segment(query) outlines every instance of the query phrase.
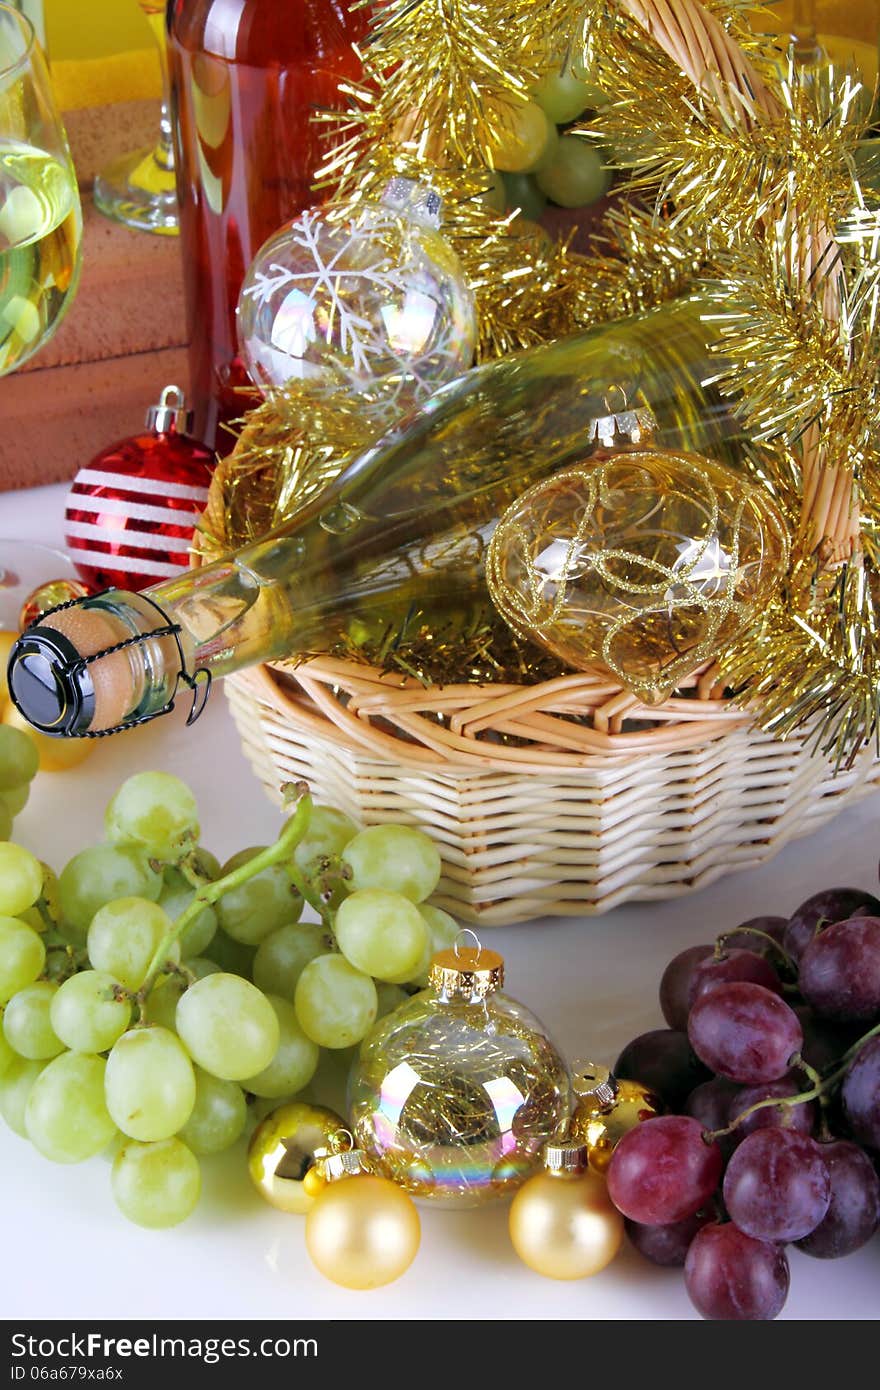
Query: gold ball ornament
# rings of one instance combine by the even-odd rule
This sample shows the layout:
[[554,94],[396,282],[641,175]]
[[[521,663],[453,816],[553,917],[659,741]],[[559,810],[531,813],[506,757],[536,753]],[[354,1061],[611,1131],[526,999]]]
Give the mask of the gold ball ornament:
[[293,1102],[274,1109],[255,1129],[248,1149],[248,1170],[256,1188],[269,1204],[283,1211],[300,1214],[307,1214],[324,1185],[316,1163],[319,1153],[326,1152],[344,1121],[330,1109],[301,1102]]
[[389,1179],[370,1173],[361,1150],[350,1150],[332,1155],[324,1161],[325,1186],[307,1214],[305,1235],[308,1252],[317,1269],[329,1280],[345,1288],[363,1290],[381,1287],[399,1278],[413,1262],[420,1245],[420,1220],[414,1204],[404,1191]]
[[575,1062],[572,1085],[577,1101],[570,1125],[572,1139],[586,1146],[590,1170],[603,1176],[607,1171],[614,1150],[624,1135],[641,1123],[663,1113],[665,1108],[660,1098],[642,1083],[614,1077],[607,1068],[588,1062]]
[[547,1145],[544,1152],[544,1168],[525,1183],[513,1199],[509,1215],[509,1228],[512,1243],[521,1260],[531,1269],[545,1277],[563,1280],[582,1279],[596,1274],[612,1261],[621,1247],[624,1231],[623,1219],[609,1198],[605,1181],[587,1169],[587,1156],[585,1146],[565,1141]]
[[88,596],[92,591],[88,585],[78,580],[70,578],[59,578],[44,582],[31,592],[22,605],[19,616],[19,626],[22,632],[42,618],[46,613],[62,604]]

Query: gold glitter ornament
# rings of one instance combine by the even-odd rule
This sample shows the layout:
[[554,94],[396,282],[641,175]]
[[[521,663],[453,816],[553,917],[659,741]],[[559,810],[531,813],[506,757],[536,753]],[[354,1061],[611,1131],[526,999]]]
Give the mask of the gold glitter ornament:
[[389,1179],[373,1174],[362,1150],[340,1147],[340,1137],[348,1134],[342,1129],[330,1138],[330,1150],[318,1158],[324,1184],[307,1213],[305,1235],[308,1252],[317,1269],[327,1278],[343,1287],[359,1290],[384,1286],[401,1276],[407,1270],[418,1252],[421,1231],[419,1216],[411,1199]]
[[518,635],[536,641],[575,669],[606,668],[647,705],[660,704],[693,669],[714,656],[758,619],[782,582],[788,555],[787,531],[771,497],[741,475],[701,455],[674,451],[652,444],[648,412],[623,410],[596,422],[597,445],[590,456],[528,489],[504,514],[494,534],[487,557],[486,578],[497,609]]
[[620,1250],[624,1231],[623,1218],[610,1200],[604,1180],[588,1170],[587,1148],[574,1139],[551,1140],[543,1149],[541,1170],[528,1179],[515,1195],[509,1212],[509,1228],[512,1244],[522,1261],[536,1272],[546,1277],[569,1280],[589,1277],[606,1267]]
[[22,605],[19,616],[19,627],[22,632],[35,623],[48,611],[64,603],[87,596],[91,591],[88,585],[76,579],[65,577],[44,582],[31,592]]
[[330,1109],[301,1102],[291,1102],[272,1111],[254,1131],[248,1148],[248,1170],[256,1188],[268,1203],[283,1211],[301,1214],[308,1212],[323,1184],[315,1181],[317,1159],[320,1152],[326,1150],[343,1125],[343,1120]]
[[641,1083],[617,1078],[605,1067],[585,1061],[576,1061],[571,1080],[577,1103],[570,1124],[571,1140],[584,1144],[590,1169],[596,1174],[605,1175],[616,1145],[624,1135],[639,1124],[665,1112],[661,1099]]
[[380,1021],[363,1043],[350,1083],[350,1112],[355,1138],[378,1169],[414,1196],[449,1205],[474,1206],[513,1192],[533,1171],[544,1143],[569,1116],[569,1082],[565,1065],[537,1020],[520,1004],[502,993],[503,960],[495,951],[459,944],[434,956],[427,989]]

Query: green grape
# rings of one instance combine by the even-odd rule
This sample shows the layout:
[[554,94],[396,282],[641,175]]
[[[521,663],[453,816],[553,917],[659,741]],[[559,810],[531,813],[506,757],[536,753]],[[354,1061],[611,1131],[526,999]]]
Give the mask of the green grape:
[[[188,862],[203,879],[214,881],[220,877],[222,872],[220,862],[214,854],[203,846],[197,846],[187,856]],[[170,890],[186,888],[194,890],[194,886],[176,864],[169,864],[164,867],[163,875],[164,887]]]
[[533,101],[505,108],[503,114],[498,120],[498,132],[491,148],[492,161],[495,168],[503,172],[526,172],[536,167],[545,153],[548,144],[557,134],[542,109]]
[[61,873],[58,884],[60,908],[64,920],[84,939],[95,913],[107,903],[121,898],[136,897],[156,901],[162,888],[162,874],[151,867],[144,851],[133,846],[98,845],[81,851],[70,860]]
[[223,972],[238,975],[250,981],[257,947],[248,946],[229,937],[223,930],[218,928],[209,948],[210,958]]
[[381,1019],[408,1001],[412,997],[398,985],[385,982],[376,982],[377,1000],[377,1019]]
[[226,1080],[242,1080],[259,1072],[269,1065],[278,1047],[280,1035],[276,1014],[266,997],[252,984],[234,975],[221,973],[207,976],[186,990],[177,1008],[177,1026],[179,1035],[194,1060],[213,1075]]
[[205,957],[189,957],[182,962],[182,967],[190,972],[198,980],[214,974],[221,973],[221,967],[212,960]]
[[16,1059],[18,1055],[6,1040],[2,1027],[0,1027],[0,1076],[1,1078]]
[[24,808],[29,798],[30,790],[30,783],[25,783],[20,786],[0,793],[0,803],[4,804],[13,817],[19,814]]
[[304,967],[313,959],[331,950],[332,939],[322,925],[309,923],[300,923],[279,928],[260,943],[253,961],[253,981],[262,992],[275,994],[292,1001],[297,983]]
[[349,842],[358,832],[359,828],[355,822],[341,810],[316,804],[312,810],[308,829],[294,850],[294,862],[303,873],[312,873],[320,860],[337,858]]
[[8,841],[13,831],[13,813],[9,809],[4,799],[0,795],[0,841]]
[[114,1198],[123,1215],[134,1223],[147,1228],[160,1229],[177,1225],[191,1214],[198,1202],[201,1190],[201,1173],[198,1161],[190,1149],[177,1138],[169,1138],[163,1141],[150,1143],[127,1143],[112,1162],[111,1183]]
[[40,896],[43,885],[43,872],[39,860],[27,850],[17,844],[0,841],[0,915],[13,917],[34,905]]
[[[217,917],[212,907],[206,906],[185,929],[178,939],[181,956],[200,956],[211,942],[217,930]],[[185,883],[183,887],[170,887],[166,884],[160,894],[159,905],[173,922],[178,920],[184,910],[190,906],[195,896],[195,890]]]
[[35,741],[22,731],[6,724],[0,724],[0,792],[8,792],[32,781],[36,775],[39,764],[39,755]]
[[243,1090],[237,1083],[220,1079],[196,1066],[196,1100],[190,1117],[179,1133],[179,1138],[198,1156],[222,1152],[236,1142],[245,1129],[248,1116],[248,1107]]
[[352,893],[338,908],[334,929],[339,948],[348,961],[366,974],[390,983],[402,983],[411,978],[419,968],[430,945],[430,933],[417,907],[401,894],[367,887]]
[[342,858],[352,870],[351,890],[374,888],[401,894],[416,904],[424,900],[436,889],[441,873],[440,855],[432,840],[422,832],[412,827],[397,825],[380,825],[360,832],[345,848]]
[[3,1030],[6,1040],[20,1056],[33,1060],[47,1060],[55,1057],[64,1050],[65,1044],[56,1034],[51,1023],[51,1006],[58,991],[58,984],[44,980],[30,985],[16,993],[6,1005],[3,1017]]
[[25,1111],[30,1091],[48,1063],[16,1057],[0,1077],[0,1113],[8,1126],[17,1134],[24,1138],[28,1138],[25,1122]]
[[179,1038],[165,1028],[152,1026],[130,1030],[116,1042],[108,1057],[105,1084],[107,1107],[117,1126],[123,1133],[141,1141],[153,1141],[167,1138],[176,1133],[189,1118],[195,1101],[195,1078],[192,1063]]
[[[144,981],[151,961],[163,939],[173,926],[171,920],[158,904],[138,897],[125,897],[105,905],[97,911],[88,930],[87,945],[90,962],[97,969],[105,971],[127,988],[137,990]],[[180,945],[175,942],[167,950],[166,959],[176,962],[180,959]]]
[[481,201],[485,207],[495,212],[503,213],[507,205],[505,185],[502,175],[497,170],[485,170],[486,190],[481,195]]
[[193,793],[181,779],[170,773],[148,771],[131,775],[121,786],[109,804],[105,814],[105,830],[110,843],[134,843],[146,849],[152,857],[173,862],[197,844],[199,833],[198,809]]
[[105,1074],[107,1063],[99,1056],[67,1052],[48,1064],[32,1086],[26,1103],[25,1120],[27,1134],[34,1146],[47,1158],[57,1163],[78,1163],[96,1155],[109,1144],[117,1130],[105,1102]]
[[[303,900],[291,883],[284,867],[278,864],[268,868],[241,884],[228,890],[217,904],[217,915],[220,925],[228,936],[246,945],[257,945],[272,932],[284,925],[297,922],[302,910]],[[259,853],[263,847],[252,847],[235,854],[223,867],[223,876],[248,862]]]
[[77,1053],[101,1053],[109,1050],[130,1025],[131,1009],[127,1002],[114,998],[116,982],[110,974],[99,970],[85,970],[74,975],[63,982],[51,1001],[50,1018],[55,1033],[68,1048]]
[[146,1002],[146,1021],[152,1025],[158,1025],[176,1034],[176,1010],[185,988],[185,979],[179,975],[169,975],[160,979],[150,992]]
[[533,90],[534,98],[550,120],[557,125],[564,125],[574,120],[592,105],[590,99],[594,86],[581,79],[570,67],[544,76]]
[[527,174],[505,174],[504,179],[507,206],[513,209],[518,209],[524,217],[535,220],[541,216],[547,205],[547,199],[537,186],[533,177]]
[[296,988],[294,1003],[298,1020],[304,1032],[322,1048],[346,1048],[361,1040],[371,1028],[376,1018],[378,1004],[375,984],[369,976],[358,970],[342,955],[328,954],[314,959],[304,968]]
[[0,1004],[4,1004],[20,990],[33,983],[42,972],[46,957],[46,949],[40,936],[28,925],[10,916],[0,915]]
[[560,206],[568,208],[586,207],[599,200],[607,192],[611,182],[610,173],[597,149],[580,136],[563,135],[555,159],[536,174],[536,181],[541,191]]
[[266,995],[276,1015],[279,1026],[279,1045],[270,1063],[257,1074],[242,1081],[244,1089],[258,1096],[279,1098],[285,1095],[298,1093],[312,1078],[318,1065],[320,1049],[302,1030],[293,1004],[278,996]]

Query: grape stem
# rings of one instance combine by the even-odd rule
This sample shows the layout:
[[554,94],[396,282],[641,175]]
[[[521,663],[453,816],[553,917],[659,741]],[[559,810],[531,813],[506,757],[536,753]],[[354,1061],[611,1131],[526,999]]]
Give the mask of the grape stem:
[[732,936],[744,934],[753,935],[773,947],[793,975],[797,976],[797,967],[795,961],[771,935],[759,929],[751,927],[740,927],[732,931],[721,934],[716,940],[715,947],[715,959],[721,959],[729,940]]
[[783,1107],[792,1107],[816,1099],[824,1104],[824,1098],[845,1075],[851,1062],[867,1041],[880,1033],[880,1022],[869,1030],[846,1051],[836,1067],[828,1076],[823,1078],[797,1054],[790,1061],[790,1066],[796,1066],[805,1071],[813,1083],[808,1089],[789,1097],[770,1097],[754,1103],[743,1111],[725,1128],[704,1132],[703,1138],[708,1143],[732,1134],[748,1117],[761,1110],[772,1106]]
[[293,852],[306,833],[310,822],[313,803],[308,793],[302,795],[293,814],[287,822],[276,842],[216,881],[201,883],[192,900],[176,920],[155,951],[142,984],[134,996],[139,1009],[140,1023],[145,1021],[147,999],[160,974],[168,972],[172,965],[177,969],[177,963],[168,962],[168,953],[182,934],[204,909],[217,901],[228,891],[247,881],[264,870],[287,858],[292,858]]

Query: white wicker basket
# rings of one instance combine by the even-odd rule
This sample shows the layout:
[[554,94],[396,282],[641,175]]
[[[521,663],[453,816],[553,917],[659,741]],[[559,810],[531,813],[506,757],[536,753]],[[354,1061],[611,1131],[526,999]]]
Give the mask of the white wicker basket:
[[[425,759],[426,748],[409,733],[390,757],[372,748],[372,718],[393,719],[393,702],[357,712],[350,702],[338,708],[342,723],[361,720],[365,738],[360,742],[321,711],[309,694],[264,668],[227,679],[225,687],[246,753],[271,796],[278,800],[283,782],[305,779],[317,800],[338,806],[364,825],[389,821],[417,824],[436,840],[445,866],[435,901],[462,920],[495,926],[550,915],[599,914],[628,899],[665,899],[704,885],[733,869],[767,861],[791,840],[817,829],[845,805],[880,787],[880,762],[866,749],[852,769],[833,775],[825,758],[808,750],[806,738],[793,737],[784,743],[758,731],[736,710],[726,731],[720,719],[686,724],[687,746],[677,746],[670,726],[644,731],[639,751],[581,753],[530,744],[534,757],[510,764],[502,747],[489,752],[474,734],[470,761],[465,751]],[[606,736],[611,742],[633,736],[623,732]],[[301,679],[315,685],[306,666]]]

